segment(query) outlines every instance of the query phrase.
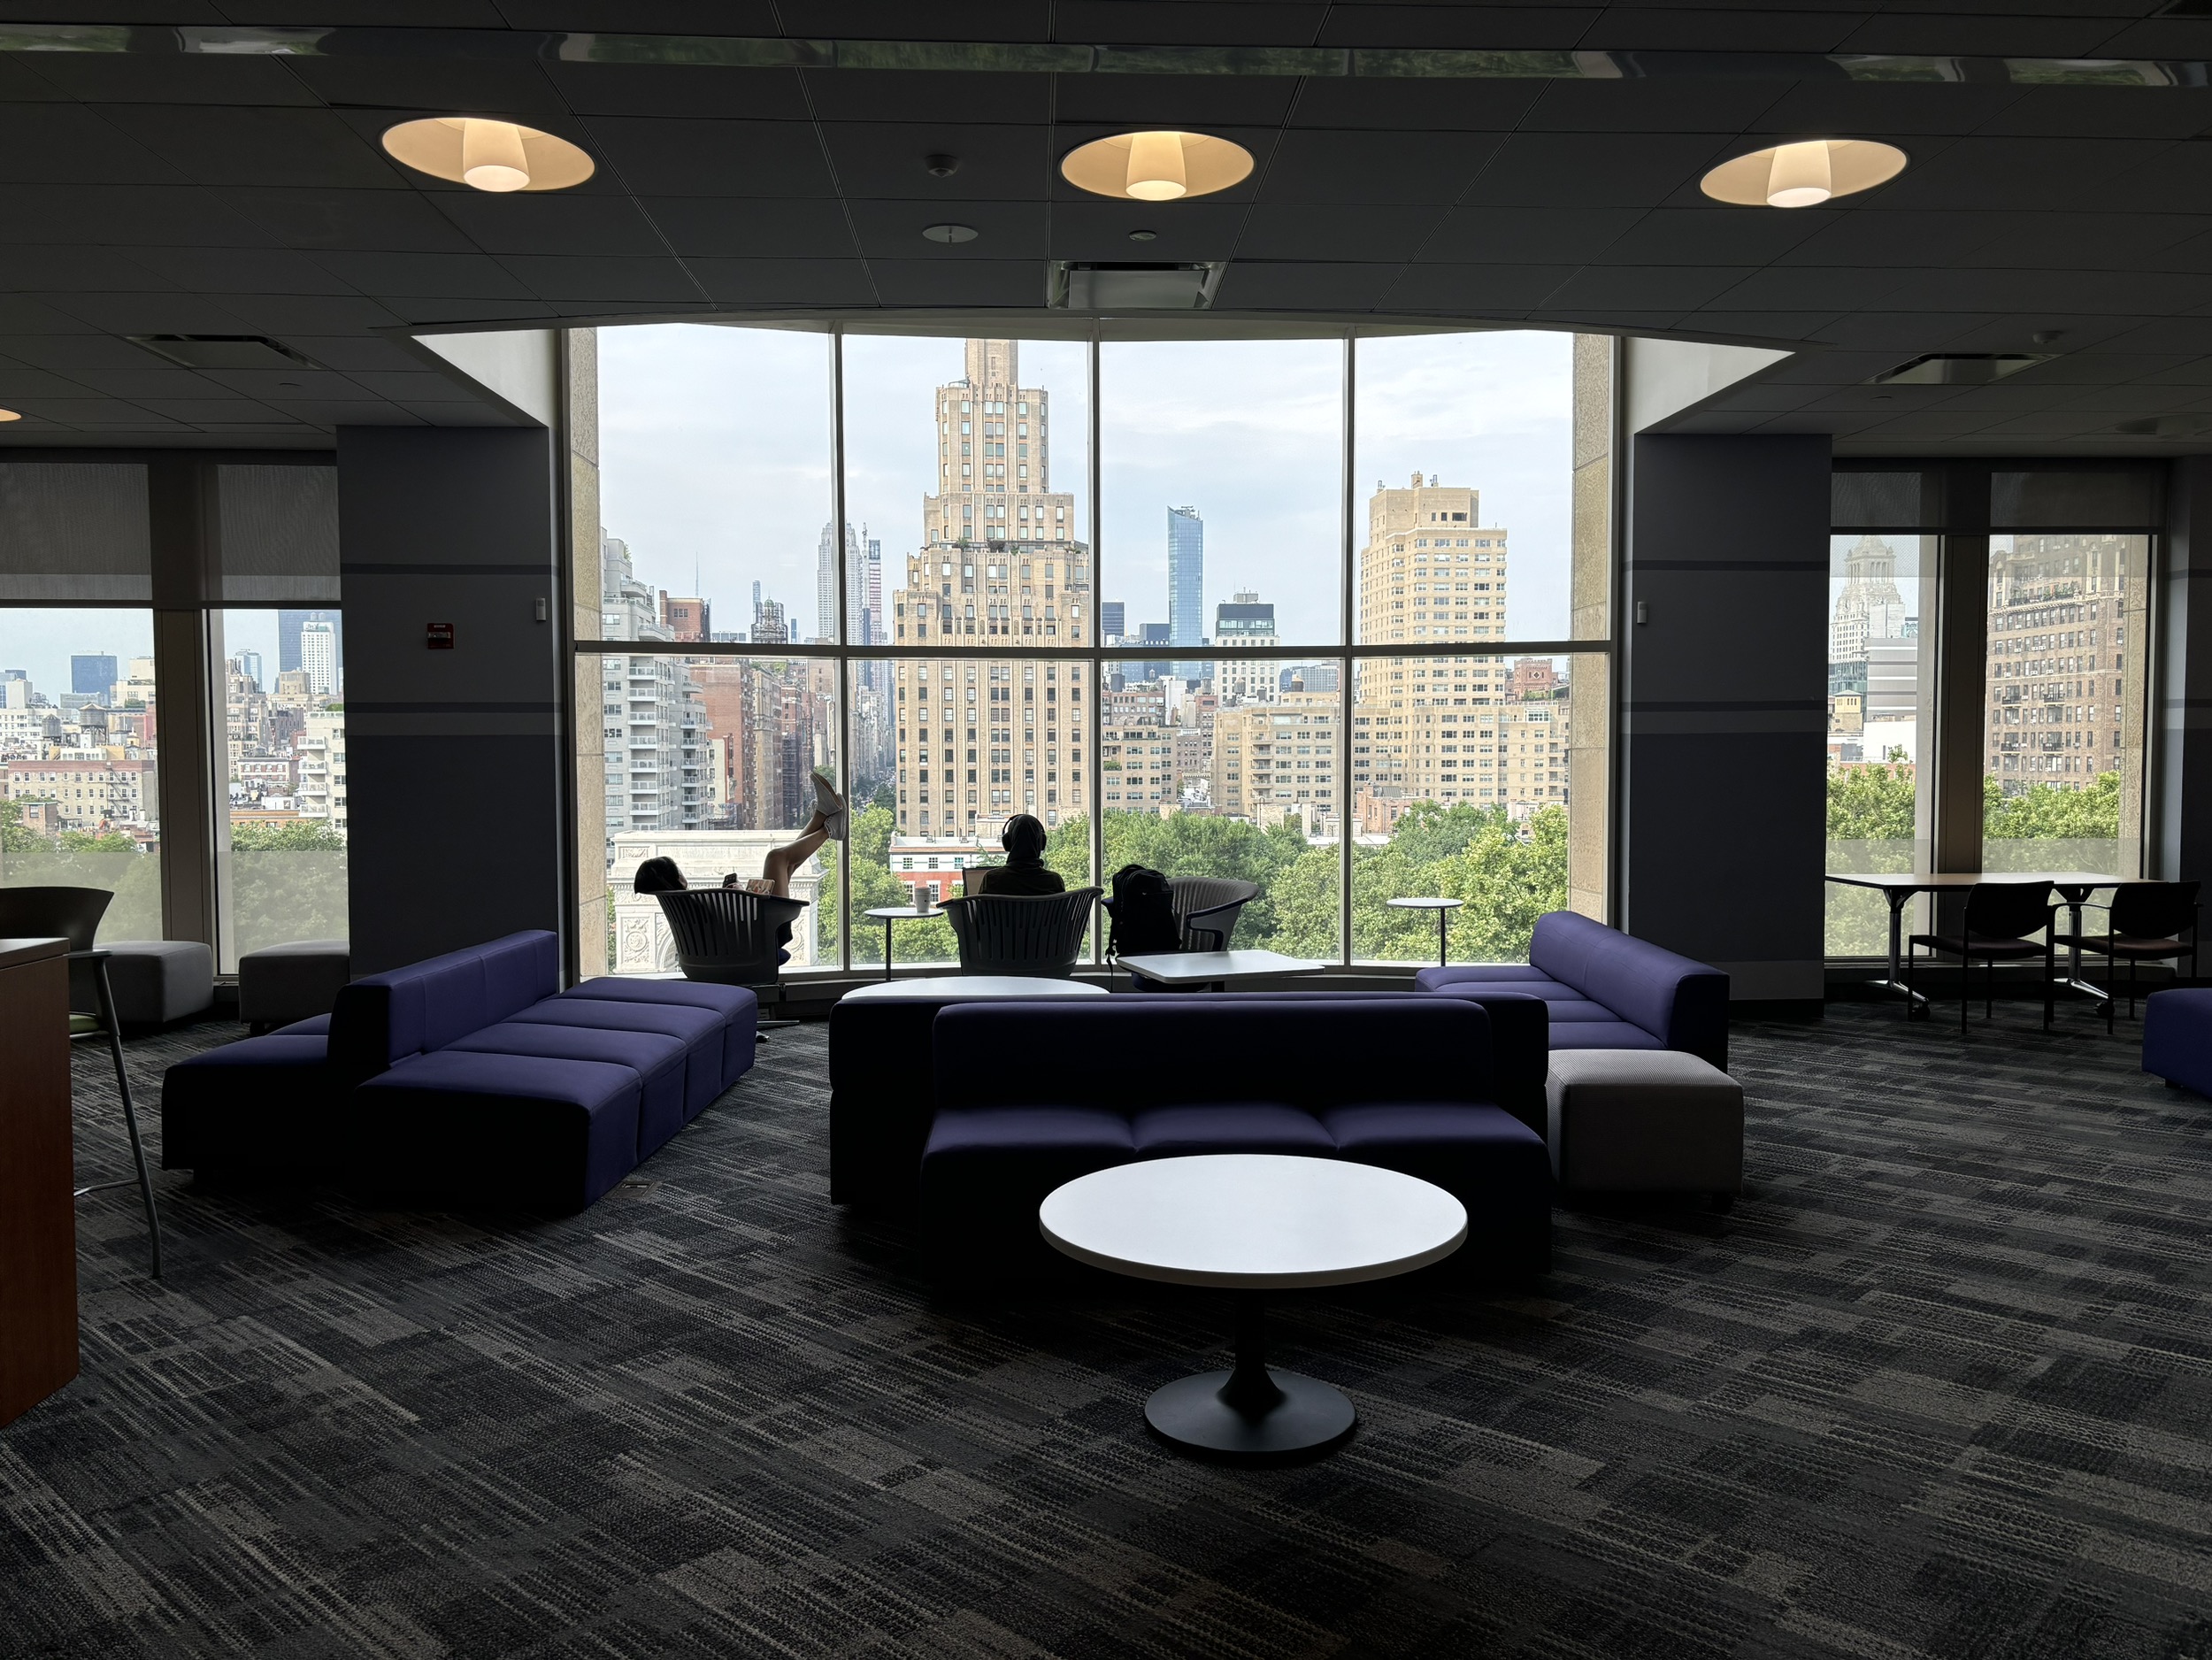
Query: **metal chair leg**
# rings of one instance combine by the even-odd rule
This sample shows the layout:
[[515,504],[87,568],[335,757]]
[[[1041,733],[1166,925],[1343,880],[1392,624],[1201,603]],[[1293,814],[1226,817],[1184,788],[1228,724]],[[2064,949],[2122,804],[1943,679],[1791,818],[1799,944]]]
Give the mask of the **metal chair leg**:
[[1994,957],[1985,962],[1985,1022],[1993,1019]]
[[161,1236],[157,1209],[119,1040],[119,1026],[111,993],[107,961],[101,957],[92,964],[102,1018],[116,1073],[128,1137],[149,1230],[152,1276],[158,1280],[163,1275]]

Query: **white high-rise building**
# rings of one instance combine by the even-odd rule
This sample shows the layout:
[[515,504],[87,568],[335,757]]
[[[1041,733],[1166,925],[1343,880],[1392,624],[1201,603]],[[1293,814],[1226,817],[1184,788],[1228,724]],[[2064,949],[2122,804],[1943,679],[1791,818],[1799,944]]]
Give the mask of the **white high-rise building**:
[[[711,793],[703,777],[700,746],[705,721],[703,702],[681,659],[664,656],[610,657],[602,657],[606,828],[610,838],[626,830],[680,830],[698,828],[711,810]],[[626,542],[603,535],[603,639],[671,642],[674,633],[662,622],[655,589],[635,579]]]
[[312,694],[319,698],[338,697],[340,692],[336,627],[327,619],[317,619],[303,624],[300,637],[301,667],[308,675]]

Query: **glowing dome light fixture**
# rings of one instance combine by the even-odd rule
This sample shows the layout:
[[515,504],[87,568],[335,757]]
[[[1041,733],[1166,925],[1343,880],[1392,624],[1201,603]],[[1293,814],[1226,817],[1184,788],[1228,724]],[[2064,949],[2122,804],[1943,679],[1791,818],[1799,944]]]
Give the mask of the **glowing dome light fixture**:
[[585,181],[595,173],[595,163],[584,150],[565,139],[516,123],[475,117],[435,117],[400,123],[384,133],[382,145],[396,160],[417,171],[490,193],[537,192],[565,188]]
[[1078,188],[1102,196],[1148,202],[1166,202],[1216,193],[1240,182],[1251,173],[1255,163],[1248,150],[1231,141],[1201,134],[1175,131],[1149,131],[1118,134],[1094,141],[1069,152],[1060,165],[1064,178]]
[[1738,158],[1709,171],[1701,181],[1701,190],[1709,197],[1727,203],[1790,209],[1812,206],[1873,188],[1896,176],[1909,163],[1905,151],[1875,140],[1818,139],[1789,142]]

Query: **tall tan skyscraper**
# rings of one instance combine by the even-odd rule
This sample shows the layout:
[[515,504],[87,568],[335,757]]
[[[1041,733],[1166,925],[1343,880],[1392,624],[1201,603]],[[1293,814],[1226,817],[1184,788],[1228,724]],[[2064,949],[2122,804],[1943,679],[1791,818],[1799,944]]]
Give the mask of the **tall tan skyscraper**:
[[968,340],[964,380],[937,388],[933,402],[939,449],[936,489],[923,499],[923,547],[907,558],[904,582],[891,598],[891,643],[943,647],[942,660],[899,660],[893,678],[898,753],[896,833],[930,837],[992,835],[1008,816],[1032,811],[1049,825],[1087,812],[1096,758],[1086,764],[1087,691],[1082,663],[991,657],[992,648],[1088,645],[1094,611],[1089,549],[1075,538],[1075,496],[1049,489],[1050,393],[1020,384],[1016,342]]
[[1383,803],[1421,801],[1530,807],[1563,803],[1569,703],[1563,688],[1517,693],[1504,663],[1479,655],[1507,634],[1508,532],[1480,525],[1479,492],[1470,487],[1443,487],[1417,473],[1405,488],[1378,486],[1370,503],[1370,533],[1359,563],[1358,638],[1362,643],[1402,646],[1405,657],[1363,661],[1352,747],[1354,805],[1363,823],[1386,821],[1394,810],[1371,812],[1360,797]]

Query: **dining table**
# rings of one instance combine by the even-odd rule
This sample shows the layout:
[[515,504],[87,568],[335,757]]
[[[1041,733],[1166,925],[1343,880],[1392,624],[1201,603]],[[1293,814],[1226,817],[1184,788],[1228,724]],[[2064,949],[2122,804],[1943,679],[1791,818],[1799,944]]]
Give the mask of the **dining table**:
[[2103,1002],[2109,995],[2105,989],[2082,979],[2079,941],[2082,931],[2081,910],[2096,889],[2116,887],[2127,879],[2109,874],[2075,871],[1928,872],[1872,872],[1830,871],[1824,879],[1831,884],[1874,889],[1883,895],[1888,905],[1888,978],[1870,983],[1907,998],[1909,1014],[1925,1016],[1930,1000],[1902,980],[1903,933],[1902,919],[1905,905],[1917,895],[1967,890],[1982,882],[2044,883],[2055,890],[2071,912],[2075,940],[2063,986]]

